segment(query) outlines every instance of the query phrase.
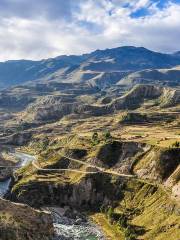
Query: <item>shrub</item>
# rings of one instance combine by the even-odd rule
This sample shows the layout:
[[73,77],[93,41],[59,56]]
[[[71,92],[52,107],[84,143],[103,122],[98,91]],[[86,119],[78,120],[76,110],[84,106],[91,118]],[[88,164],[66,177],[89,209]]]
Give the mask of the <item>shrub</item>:
[[105,213],[106,211],[106,207],[103,205],[101,205],[100,210],[101,213]]
[[113,218],[113,215],[114,211],[112,207],[109,207],[107,211],[107,216],[109,221],[112,222]]
[[124,214],[122,215],[121,216],[118,221],[118,226],[121,228],[126,228],[128,224],[127,223],[127,218]]

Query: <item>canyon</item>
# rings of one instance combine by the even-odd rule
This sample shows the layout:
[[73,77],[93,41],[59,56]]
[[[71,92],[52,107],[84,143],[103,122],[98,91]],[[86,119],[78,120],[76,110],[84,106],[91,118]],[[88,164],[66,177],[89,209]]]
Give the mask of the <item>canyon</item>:
[[[180,210],[179,206],[180,192],[180,119],[179,56],[154,52],[144,48],[128,47],[100,50],[80,56],[61,56],[56,58],[39,61],[10,61],[0,64],[1,85],[0,98],[0,236],[1,240],[36,240],[40,239],[49,240],[71,239],[80,240],[125,240],[143,239],[148,240],[164,240],[168,239],[179,240],[180,230]],[[6,71],[11,68],[11,74]]]

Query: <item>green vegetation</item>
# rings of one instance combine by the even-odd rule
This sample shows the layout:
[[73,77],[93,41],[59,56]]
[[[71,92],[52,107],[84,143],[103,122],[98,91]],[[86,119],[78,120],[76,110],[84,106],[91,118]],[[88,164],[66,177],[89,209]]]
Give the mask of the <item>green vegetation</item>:
[[96,132],[93,133],[91,141],[93,146],[95,146],[99,144],[101,142],[109,143],[112,142],[113,138],[109,130],[104,130],[101,135],[100,137],[99,134]]
[[124,240],[124,236],[122,232],[119,229],[118,225],[116,224],[111,224],[107,218],[105,214],[101,213],[96,213],[92,215],[91,214],[91,219],[97,224],[100,226],[104,233],[107,238],[107,239],[114,240]]
[[119,231],[123,233],[125,240],[136,240],[137,235],[136,235],[134,227],[130,225],[128,218],[130,214],[129,215],[129,210],[125,209],[123,213],[121,213],[115,212],[115,209],[111,207],[111,206],[107,208],[103,206],[101,208],[101,213],[105,214],[107,219],[108,219],[109,223],[113,225],[116,225],[116,228],[120,230]]
[[112,207],[109,207],[107,211],[107,216],[110,222],[114,219],[113,218],[114,211]]
[[[112,231],[117,234],[121,233],[122,235],[120,239],[125,240],[147,239],[148,240],[168,240],[170,235],[173,240],[179,240],[180,228],[179,229],[180,217],[178,214],[178,205],[169,198],[166,192],[165,192],[156,186],[145,183],[140,182],[137,180],[131,180],[126,183],[123,191],[124,195],[123,199],[117,203],[115,207],[102,205],[101,210],[101,214],[96,214],[93,218],[95,222],[99,223],[102,228],[105,232],[110,232],[109,228],[112,228]],[[108,223],[111,227],[107,227],[107,223],[104,219],[105,218],[107,219]]]

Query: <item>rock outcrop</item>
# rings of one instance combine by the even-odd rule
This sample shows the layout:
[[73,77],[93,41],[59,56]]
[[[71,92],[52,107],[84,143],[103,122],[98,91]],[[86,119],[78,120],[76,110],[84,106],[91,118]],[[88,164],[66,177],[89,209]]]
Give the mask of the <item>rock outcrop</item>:
[[178,148],[173,148],[169,149],[163,148],[153,147],[144,155],[142,159],[139,159],[134,166],[134,171],[140,178],[152,180],[156,181],[161,183],[167,181],[167,180],[174,172],[178,166],[179,165],[180,153],[180,149]]
[[172,107],[178,105],[176,104],[180,104],[180,91],[179,89],[175,89],[165,88],[164,89],[163,93],[159,99],[160,105],[160,106],[165,108],[166,107]]
[[179,180],[180,176],[180,166],[178,166],[175,170],[168,178],[165,183],[165,187],[166,185],[167,187],[172,189],[172,194],[173,198],[177,199],[178,201],[180,198],[180,178]]

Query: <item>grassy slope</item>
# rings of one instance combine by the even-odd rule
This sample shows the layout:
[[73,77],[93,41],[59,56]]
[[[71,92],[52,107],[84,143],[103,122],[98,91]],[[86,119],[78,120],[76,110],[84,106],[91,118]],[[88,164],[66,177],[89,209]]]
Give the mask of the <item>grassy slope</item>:
[[[136,215],[132,216],[130,220],[129,219],[129,224],[136,229],[142,229],[145,231],[142,235],[139,233],[136,239],[153,240],[168,240],[170,239],[175,240],[179,240],[180,232],[180,218],[178,210],[178,206],[168,197],[164,191],[159,188],[155,186],[144,183],[141,183],[137,181],[131,180],[126,186],[124,193],[125,197],[119,204],[115,211],[118,212],[124,212],[128,209],[129,212],[135,209],[140,212]],[[99,225],[102,229],[107,237],[112,240],[117,239],[124,240],[124,234],[120,230],[115,223],[113,224],[110,223],[104,214],[94,214],[92,217],[93,221]]]
[[169,198],[162,190],[158,188],[156,192],[153,186],[151,186],[138,184],[130,183],[130,187],[134,187],[135,194],[132,200],[128,199],[129,203],[135,207],[139,208],[143,210],[141,214],[132,220],[132,224],[144,227],[146,231],[145,235],[140,239],[145,239],[150,240],[154,239],[159,240],[164,240],[169,239],[170,235],[172,240],[178,240],[180,235],[180,218],[177,211],[178,207]]
[[100,227],[104,233],[107,239],[108,240],[123,240],[124,238],[124,236],[122,232],[118,229],[117,225],[114,225],[110,224],[110,223],[106,217],[105,214],[100,213],[96,213],[91,216],[91,218],[96,224],[100,226]]

